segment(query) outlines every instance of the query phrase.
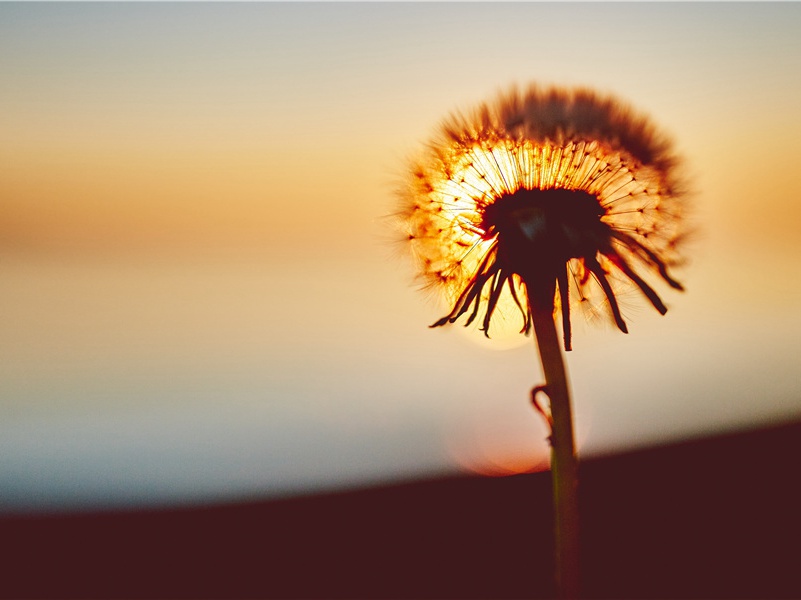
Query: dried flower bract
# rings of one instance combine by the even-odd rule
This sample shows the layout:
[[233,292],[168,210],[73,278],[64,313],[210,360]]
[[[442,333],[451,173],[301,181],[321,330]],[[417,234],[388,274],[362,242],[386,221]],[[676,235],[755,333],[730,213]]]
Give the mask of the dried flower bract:
[[444,123],[421,157],[413,162],[408,183],[402,191],[402,226],[426,284],[442,289],[453,309],[432,327],[452,323],[464,316],[466,326],[479,317],[487,336],[494,311],[502,304],[516,306],[522,316],[522,333],[531,330],[531,305],[561,311],[565,349],[571,346],[570,303],[607,311],[621,331],[628,331],[616,296],[632,285],[663,315],[667,309],[647,278],[660,280],[677,290],[683,288],[667,271],[677,260],[676,247],[681,234],[682,198],[675,179],[676,161],[669,144],[648,121],[612,97],[602,97],[588,90],[541,89],[534,86],[524,92],[515,90],[467,115],[454,115]]

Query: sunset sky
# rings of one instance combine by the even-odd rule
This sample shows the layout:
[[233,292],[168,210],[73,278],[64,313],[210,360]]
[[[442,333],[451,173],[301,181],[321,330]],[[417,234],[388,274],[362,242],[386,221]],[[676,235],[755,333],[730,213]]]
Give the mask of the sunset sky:
[[567,358],[574,394],[580,455],[591,456],[801,418],[801,117],[801,3],[680,3],[371,4],[367,3],[0,3],[0,510],[76,508],[252,498],[466,470],[497,474],[547,466],[546,429],[528,403],[529,389],[542,381],[533,341],[489,343],[460,327],[427,329],[448,308],[415,288],[411,265],[385,217],[396,210],[394,192],[406,163],[451,111],[473,107],[513,84],[583,85],[624,98],[669,132],[686,164],[695,235],[686,252],[688,264],[676,273],[687,293],[664,292],[670,311],[663,317],[634,299],[624,305],[631,334],[574,319],[574,349]]

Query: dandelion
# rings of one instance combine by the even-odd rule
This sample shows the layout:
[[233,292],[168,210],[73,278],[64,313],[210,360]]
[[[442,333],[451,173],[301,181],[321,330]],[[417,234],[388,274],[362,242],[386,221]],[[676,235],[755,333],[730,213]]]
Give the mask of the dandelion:
[[[445,121],[420,158],[412,163],[407,184],[402,191],[401,224],[426,286],[440,290],[452,309],[431,327],[463,321],[466,326],[478,321],[488,337],[494,315],[512,310],[521,316],[521,334],[534,330],[546,383],[533,389],[531,399],[550,425],[556,525],[556,586],[562,598],[578,596],[578,537],[577,468],[568,382],[560,348],[571,350],[571,306],[586,309],[590,315],[605,313],[623,333],[628,331],[617,297],[633,290],[663,315],[668,309],[653,286],[655,281],[681,291],[683,286],[668,272],[679,261],[677,250],[682,234],[682,195],[676,172],[677,161],[666,138],[644,117],[613,97],[603,97],[588,90],[543,89],[533,86],[523,92],[515,89],[469,114],[455,114]],[[561,314],[562,343],[558,338],[553,316]],[[551,400],[548,411],[537,400],[541,391]]]
[[[676,247],[681,235],[681,198],[675,178],[675,159],[668,144],[645,119],[612,98],[602,98],[587,90],[530,89],[524,95],[514,90],[493,104],[483,104],[470,116],[455,115],[445,123],[423,157],[413,164],[411,181],[403,192],[403,225],[426,285],[441,288],[453,309],[432,326],[441,326],[462,319],[467,326],[483,314],[482,330],[489,336],[492,316],[498,306],[514,304],[522,317],[522,332],[530,331],[532,314],[525,302],[526,297],[561,311],[564,349],[571,349],[571,302],[593,312],[606,311],[621,331],[628,331],[616,297],[633,285],[663,315],[668,309],[645,276],[654,275],[674,289],[683,288],[667,271],[677,260]],[[554,285],[559,296],[548,296]]]

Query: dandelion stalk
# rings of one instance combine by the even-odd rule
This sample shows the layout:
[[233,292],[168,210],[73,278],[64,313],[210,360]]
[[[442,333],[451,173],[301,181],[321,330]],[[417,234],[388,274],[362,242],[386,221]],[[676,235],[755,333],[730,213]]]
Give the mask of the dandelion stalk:
[[575,447],[572,412],[568,379],[554,322],[552,301],[547,301],[549,291],[551,300],[555,290],[552,284],[544,296],[529,294],[529,303],[536,340],[546,382],[544,388],[534,388],[532,399],[538,408],[536,397],[537,391],[545,391],[550,401],[550,414],[546,417],[550,425],[551,463],[555,525],[555,575],[558,598],[577,599],[580,591],[579,548],[578,467]]

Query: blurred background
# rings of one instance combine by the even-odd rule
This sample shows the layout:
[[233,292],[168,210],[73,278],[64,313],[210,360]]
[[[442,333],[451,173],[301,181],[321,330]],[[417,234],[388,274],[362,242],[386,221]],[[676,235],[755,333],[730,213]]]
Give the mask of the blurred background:
[[6,515],[182,506],[263,499],[465,473],[502,475],[547,469],[547,432],[527,399],[541,376],[532,340],[487,342],[463,328],[427,329],[445,307],[414,288],[413,271],[387,222],[405,163],[451,110],[466,109],[515,83],[585,85],[621,96],[646,113],[675,140],[691,182],[693,223],[700,232],[688,249],[689,266],[676,274],[688,292],[664,294],[671,311],[664,317],[633,300],[624,306],[631,334],[578,320],[568,366],[573,386],[581,457],[595,457],[794,421],[801,417],[799,240],[801,135],[801,4],[609,4],[1,3],[0,16],[0,508]]

